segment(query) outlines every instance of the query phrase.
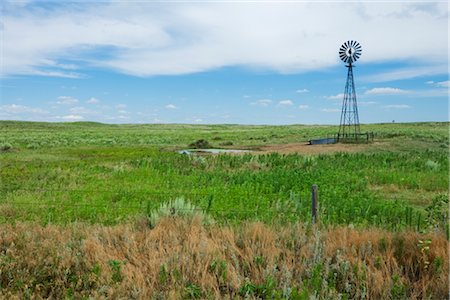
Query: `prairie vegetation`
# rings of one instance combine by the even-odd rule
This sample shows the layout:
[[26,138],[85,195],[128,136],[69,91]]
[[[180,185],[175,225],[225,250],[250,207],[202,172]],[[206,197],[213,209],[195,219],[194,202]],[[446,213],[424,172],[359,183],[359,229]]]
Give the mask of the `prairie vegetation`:
[[[305,142],[311,138],[330,136],[338,129],[332,126],[146,125],[109,125],[94,123],[36,123],[1,121],[0,130],[0,297],[75,298],[91,297],[132,298],[271,298],[306,299],[311,298],[427,298],[440,299],[448,297],[448,168],[448,123],[424,123],[363,125],[362,131],[374,131],[377,135],[374,144],[358,145],[349,153],[325,147],[318,154],[276,153],[277,145]],[[183,155],[176,152],[199,140],[209,141],[213,147],[229,147],[255,150],[241,155]],[[311,225],[310,191],[312,183],[319,186],[319,225]]]
[[72,298],[181,299],[257,298],[294,299],[318,298],[323,299],[444,299],[448,297],[448,241],[441,235],[429,234],[423,235],[409,230],[395,233],[378,229],[356,230],[345,227],[316,228],[296,223],[275,227],[253,222],[231,227],[202,225],[198,218],[164,218],[152,229],[141,223],[107,226],[76,224],[65,226],[48,225],[43,227],[30,224],[3,225],[0,234],[1,267],[0,280],[0,297],[39,298]]

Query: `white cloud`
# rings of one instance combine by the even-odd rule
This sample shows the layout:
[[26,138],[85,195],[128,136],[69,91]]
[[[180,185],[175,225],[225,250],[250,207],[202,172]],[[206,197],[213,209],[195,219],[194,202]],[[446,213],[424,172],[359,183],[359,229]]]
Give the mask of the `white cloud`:
[[49,112],[44,110],[43,109],[30,107],[22,105],[12,104],[8,104],[10,105],[1,105],[0,107],[0,111],[5,112],[11,114],[21,114],[25,113],[38,114],[46,114]]
[[331,113],[339,112],[342,110],[335,108],[325,108],[320,111]]
[[377,102],[373,101],[358,101],[358,105],[366,106],[370,105],[377,104]]
[[118,113],[121,114],[129,114],[129,112],[125,110],[118,110]]
[[273,101],[270,99],[260,99],[250,103],[252,105],[256,105],[260,106],[265,107],[269,106]]
[[177,109],[178,107],[173,104],[168,104],[164,106],[166,107],[164,108],[169,109]]
[[292,106],[294,104],[292,100],[286,99],[288,100],[283,100],[279,101],[279,105],[282,106]]
[[55,71],[32,70],[31,70],[22,73],[29,75],[34,75],[50,77],[54,77],[69,78],[73,79],[82,78],[85,76],[81,74],[73,72]]
[[385,82],[404,79],[408,79],[420,77],[425,76],[429,76],[441,74],[446,74],[448,71],[447,67],[448,63],[443,61],[442,63],[436,64],[433,61],[430,65],[413,67],[402,68],[391,71],[381,73],[377,74],[360,77],[360,80],[364,81],[373,82]]
[[125,104],[119,104],[115,105],[115,108],[118,109],[123,109],[127,108],[127,105]]
[[86,101],[86,103],[91,104],[96,104],[100,102],[100,100],[96,98],[92,97]]
[[[226,1],[217,3],[184,1],[176,3],[138,1],[86,2],[82,1],[75,6],[64,4],[33,9],[26,6],[2,11],[3,33],[3,75],[20,74],[35,74],[48,76],[79,77],[80,73],[66,72],[73,62],[83,62],[70,68],[90,66],[110,68],[124,73],[142,76],[194,73],[229,66],[241,66],[288,73],[322,69],[340,63],[337,53],[340,45],[348,39],[348,28],[352,28],[351,37],[359,41],[363,47],[361,62],[367,63],[398,59],[420,61],[426,70],[429,65],[442,66],[439,72],[446,73],[448,41],[447,33],[448,9],[447,3],[363,2],[321,2],[253,3]],[[409,74],[392,74],[398,78]]]
[[330,96],[325,96],[326,99],[331,100],[342,100],[344,96],[344,94],[342,93],[339,94]]
[[387,87],[383,87],[379,88],[374,88],[366,91],[365,94],[370,95],[401,95],[410,93],[410,91],[397,88]]
[[57,99],[59,100],[55,103],[59,104],[70,105],[75,104],[79,102],[79,100],[70,96],[59,96]]
[[69,112],[73,114],[92,115],[96,114],[98,113],[94,111],[86,108],[85,107],[77,106],[78,107],[74,107],[70,108]]
[[384,108],[391,109],[407,109],[411,108],[411,106],[404,104],[394,104],[392,105],[387,105],[383,106]]
[[446,81],[438,82],[435,84],[439,87],[444,87],[448,88],[449,86],[450,81],[448,80]]
[[309,90],[304,88],[305,89],[300,89],[296,90],[296,93],[305,93],[309,92]]
[[307,105],[299,105],[299,109],[304,110],[309,108],[309,106]]
[[59,116],[55,118],[60,119],[67,121],[79,121],[84,119],[84,117],[79,115],[74,115],[70,114],[72,115]]
[[432,81],[428,81],[425,83],[432,85],[436,87],[439,87],[448,88],[449,86],[450,81],[448,80],[446,81],[436,82]]

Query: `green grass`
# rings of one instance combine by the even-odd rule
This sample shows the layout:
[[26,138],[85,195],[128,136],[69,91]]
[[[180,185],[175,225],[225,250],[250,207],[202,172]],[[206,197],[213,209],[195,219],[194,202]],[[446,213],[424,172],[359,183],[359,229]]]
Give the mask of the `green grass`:
[[326,224],[354,224],[360,226],[378,226],[390,229],[409,227],[424,229],[426,216],[425,209],[437,195],[448,192],[448,123],[423,123],[363,125],[361,130],[376,132],[378,142],[364,148],[364,152],[311,155],[290,154],[195,156],[180,155],[173,150],[182,148],[199,139],[205,139],[217,146],[224,142],[232,142],[234,147],[255,148],[269,144],[303,142],[311,138],[332,135],[338,128],[334,126],[302,126],[180,125],[108,125],[96,123],[36,123],[5,121],[0,123],[0,143],[10,143],[13,149],[0,152],[0,222],[10,222],[18,220],[37,221],[43,223],[64,223],[76,221],[112,224],[132,218],[157,208],[161,203],[183,197],[195,205],[204,209],[218,222],[240,222],[247,219],[269,222],[310,221],[310,188],[315,182],[319,187],[320,221]]

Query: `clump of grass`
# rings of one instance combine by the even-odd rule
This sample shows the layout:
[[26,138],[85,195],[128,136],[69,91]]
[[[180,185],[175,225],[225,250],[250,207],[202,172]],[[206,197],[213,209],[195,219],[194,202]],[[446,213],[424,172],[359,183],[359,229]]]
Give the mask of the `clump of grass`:
[[231,141],[226,141],[219,144],[221,146],[232,146],[233,144],[233,142]]
[[440,165],[439,163],[432,160],[427,160],[427,162],[425,164],[426,167],[432,170],[439,170]]
[[37,149],[39,148],[39,144],[35,143],[31,143],[27,144],[26,148],[29,149]]
[[204,211],[183,198],[176,198],[175,200],[163,203],[157,209],[153,210],[149,210],[147,217],[150,228],[154,228],[158,224],[161,219],[169,217],[180,217],[186,219],[191,219],[197,217],[202,223],[207,224],[212,223],[212,218],[204,212]]
[[4,143],[0,143],[0,151],[3,152],[10,151],[13,147],[11,143],[5,142]]
[[204,149],[213,148],[213,147],[207,140],[203,139],[200,139],[190,144],[189,145],[190,148],[199,149]]

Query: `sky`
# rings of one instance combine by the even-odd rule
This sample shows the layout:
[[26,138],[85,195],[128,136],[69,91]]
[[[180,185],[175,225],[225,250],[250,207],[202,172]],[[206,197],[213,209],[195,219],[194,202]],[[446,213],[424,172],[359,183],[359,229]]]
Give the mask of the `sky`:
[[215,1],[35,1],[1,1],[0,35],[1,40],[0,71],[0,120],[17,120],[59,122],[92,121],[108,123],[268,124],[339,124],[347,69],[338,54],[340,46],[348,40],[356,40],[362,45],[362,54],[353,69],[356,88],[360,123],[449,121],[449,5],[446,1]]

